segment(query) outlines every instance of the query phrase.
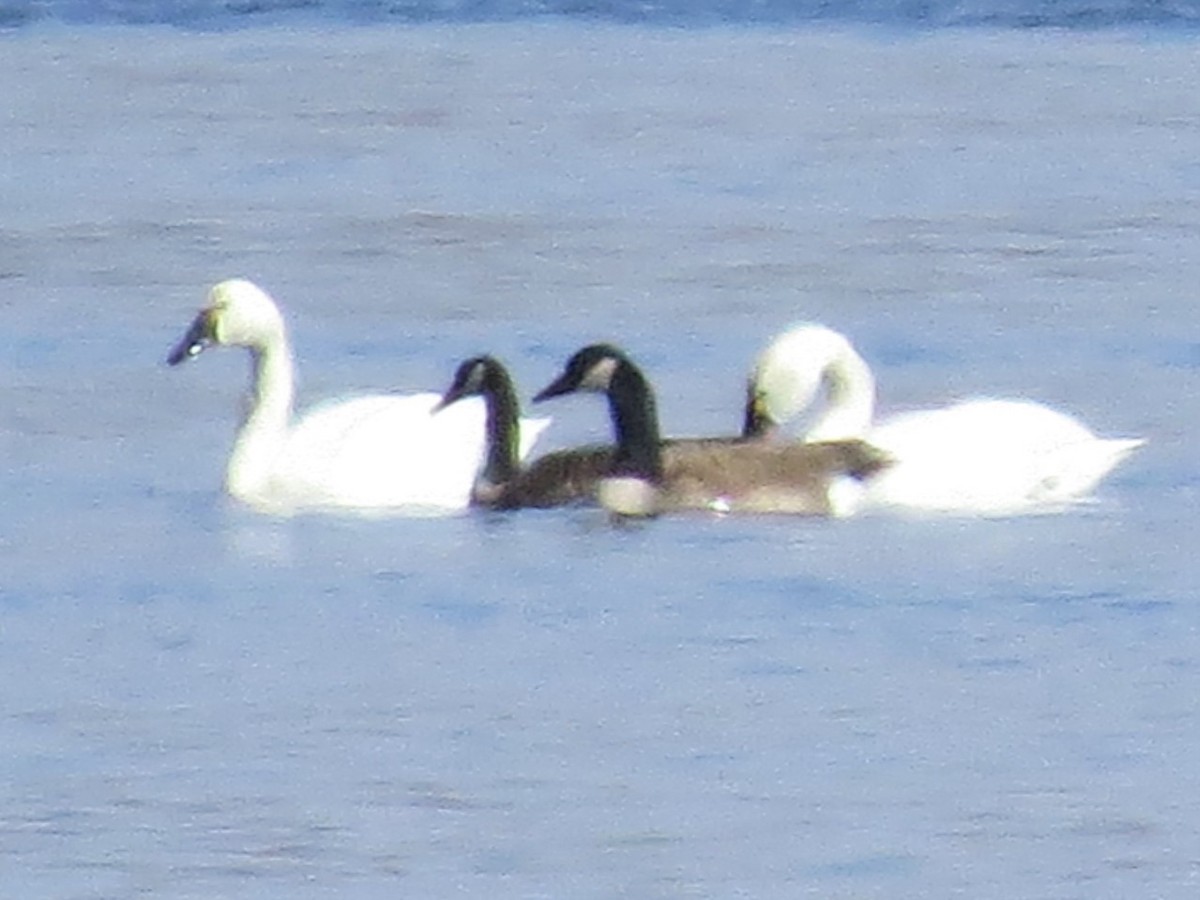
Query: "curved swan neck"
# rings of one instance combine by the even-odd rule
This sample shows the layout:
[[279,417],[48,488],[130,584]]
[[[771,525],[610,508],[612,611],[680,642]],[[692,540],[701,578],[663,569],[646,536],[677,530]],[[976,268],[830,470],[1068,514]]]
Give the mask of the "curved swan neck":
[[808,441],[822,441],[865,437],[869,432],[874,414],[875,382],[869,367],[859,354],[847,342],[827,359],[820,375],[826,393],[824,406],[805,435]]
[[248,406],[231,455],[227,471],[227,486],[232,494],[239,496],[255,493],[263,487],[279,447],[284,439],[291,420],[294,391],[294,371],[291,352],[285,337],[281,336],[277,340],[251,347],[251,380]]
[[615,368],[608,390],[609,406],[616,437],[616,448],[612,465],[612,474],[637,476],[659,482],[662,478],[661,440],[654,393],[640,370],[624,359]]
[[480,479],[492,485],[502,485],[516,478],[519,466],[519,407],[512,381],[502,366],[490,364],[486,369],[481,392],[485,399],[487,447],[485,464]]
[[260,348],[252,348],[252,373],[251,390],[253,394],[253,403],[246,421],[277,423],[285,428],[291,418],[294,395],[294,369],[291,351],[285,341],[278,341]]

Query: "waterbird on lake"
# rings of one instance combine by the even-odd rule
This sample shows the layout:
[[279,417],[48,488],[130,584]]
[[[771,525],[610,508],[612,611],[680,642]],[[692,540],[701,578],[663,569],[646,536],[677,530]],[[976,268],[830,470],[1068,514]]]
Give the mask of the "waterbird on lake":
[[875,380],[868,365],[844,335],[819,324],[803,323],[781,334],[762,353],[752,373],[746,420],[748,428],[768,429],[789,420],[818,403],[803,438],[807,442],[863,438],[890,456],[894,464],[864,485],[863,505],[958,514],[1002,515],[1059,510],[1087,498],[1102,478],[1145,441],[1100,438],[1074,417],[1037,402],[990,398],[967,400],[940,408],[901,413],[875,423]]
[[861,484],[888,467],[888,457],[860,439],[812,443],[747,440],[704,440],[666,444],[661,439],[653,389],[639,368],[620,350],[604,343],[583,347],[569,359],[560,375],[534,398],[534,403],[571,392],[586,391],[606,394],[615,435],[615,447],[607,470],[597,483],[596,496],[602,506],[620,516],[648,516],[673,510],[842,515]]
[[[249,398],[226,469],[225,486],[230,495],[266,512],[285,513],[312,508],[398,509],[444,511],[465,508],[486,447],[484,404],[470,403],[436,416],[432,412],[441,397],[434,393],[365,395],[321,404],[293,422],[295,369],[286,327],[280,308],[264,290],[247,280],[231,279],[211,287],[206,303],[166,360],[173,366],[194,358],[211,345],[245,347],[252,360]],[[522,421],[519,455],[523,457],[550,420],[528,419]]]
[[554,451],[541,455],[522,468],[517,451],[520,433],[519,406],[511,378],[506,368],[494,357],[483,355],[466,360],[459,365],[452,381],[435,409],[438,413],[468,397],[482,397],[487,411],[486,424],[487,445],[482,466],[473,485],[471,499],[474,505],[503,509],[528,507],[545,508],[583,502],[593,498],[596,484],[609,468],[613,447],[597,445]]

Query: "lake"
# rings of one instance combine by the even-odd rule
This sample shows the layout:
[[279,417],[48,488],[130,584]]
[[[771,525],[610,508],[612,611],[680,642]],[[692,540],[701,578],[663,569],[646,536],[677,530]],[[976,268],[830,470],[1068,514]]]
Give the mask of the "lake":
[[[775,26],[680,29],[539,21],[489,25],[311,25],[190,32],[159,28],[41,25],[0,36],[6,151],[0,163],[0,369],[4,379],[0,623],[3,710],[0,894],[41,898],[750,897],[1193,898],[1200,880],[1200,614],[1196,533],[1200,284],[1200,58],[1187,35],[950,29],[925,33]],[[985,520],[875,513],[838,521],[690,516],[615,529],[591,509],[439,517],[260,516],[223,498],[220,484],[247,372],[244,354],[224,349],[174,371],[163,360],[215,280],[253,277],[287,308],[305,402],[367,390],[443,390],[460,358],[487,351],[506,359],[527,400],[582,343],[612,339],[637,357],[655,383],[668,434],[728,433],[739,427],[744,375],[762,343],[793,320],[819,320],[849,334],[875,369],[884,411],[933,406],[970,395],[1030,397],[1078,415],[1099,433],[1150,441],[1101,485],[1094,502],[1060,515]],[[607,435],[599,400],[562,400],[543,448]]]

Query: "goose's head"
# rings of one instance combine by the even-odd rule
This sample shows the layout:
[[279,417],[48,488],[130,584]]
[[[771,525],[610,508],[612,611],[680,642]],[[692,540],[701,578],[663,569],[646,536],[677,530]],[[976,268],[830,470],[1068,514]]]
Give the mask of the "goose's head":
[[466,397],[486,394],[490,385],[503,371],[500,363],[493,357],[485,355],[465,360],[456,370],[452,383],[433,410],[437,412]]
[[657,514],[663,473],[660,438],[653,394],[640,371],[619,349],[607,344],[594,344],[580,350],[570,357],[558,377],[534,397],[535,402],[574,392],[606,393],[616,436],[616,448],[607,473],[597,481],[596,495],[601,506],[619,517],[643,517]]
[[826,397],[831,411],[838,414],[837,430],[845,433],[823,435],[822,440],[865,435],[873,414],[874,382],[869,369],[848,340],[838,332],[819,324],[803,323],[791,328],[774,339],[758,357],[749,378],[744,430],[746,436],[763,435],[809,409],[823,393]]
[[622,367],[628,365],[628,359],[619,349],[607,344],[593,344],[580,350],[570,357],[559,376],[532,399],[534,403],[569,393],[584,391],[604,393],[609,392],[615,373]]
[[169,354],[167,361],[171,365],[176,365],[200,354],[204,349],[213,344],[248,347],[258,349],[282,339],[284,332],[283,318],[276,304],[266,292],[248,280],[232,279],[218,283],[210,290],[206,304],[197,315],[186,333]]

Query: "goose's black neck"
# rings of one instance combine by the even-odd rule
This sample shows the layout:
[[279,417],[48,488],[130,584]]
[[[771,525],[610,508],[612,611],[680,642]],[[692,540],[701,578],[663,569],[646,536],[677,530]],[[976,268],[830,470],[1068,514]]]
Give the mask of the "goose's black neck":
[[628,360],[621,360],[615,368],[607,392],[616,438],[616,447],[612,467],[612,475],[631,475],[659,482],[662,478],[661,440],[655,400],[653,391],[640,370]]
[[493,485],[504,485],[516,477],[519,465],[519,407],[512,381],[504,367],[494,360],[489,360],[486,365],[480,392],[485,400],[487,445],[485,463],[481,475],[482,479]]

